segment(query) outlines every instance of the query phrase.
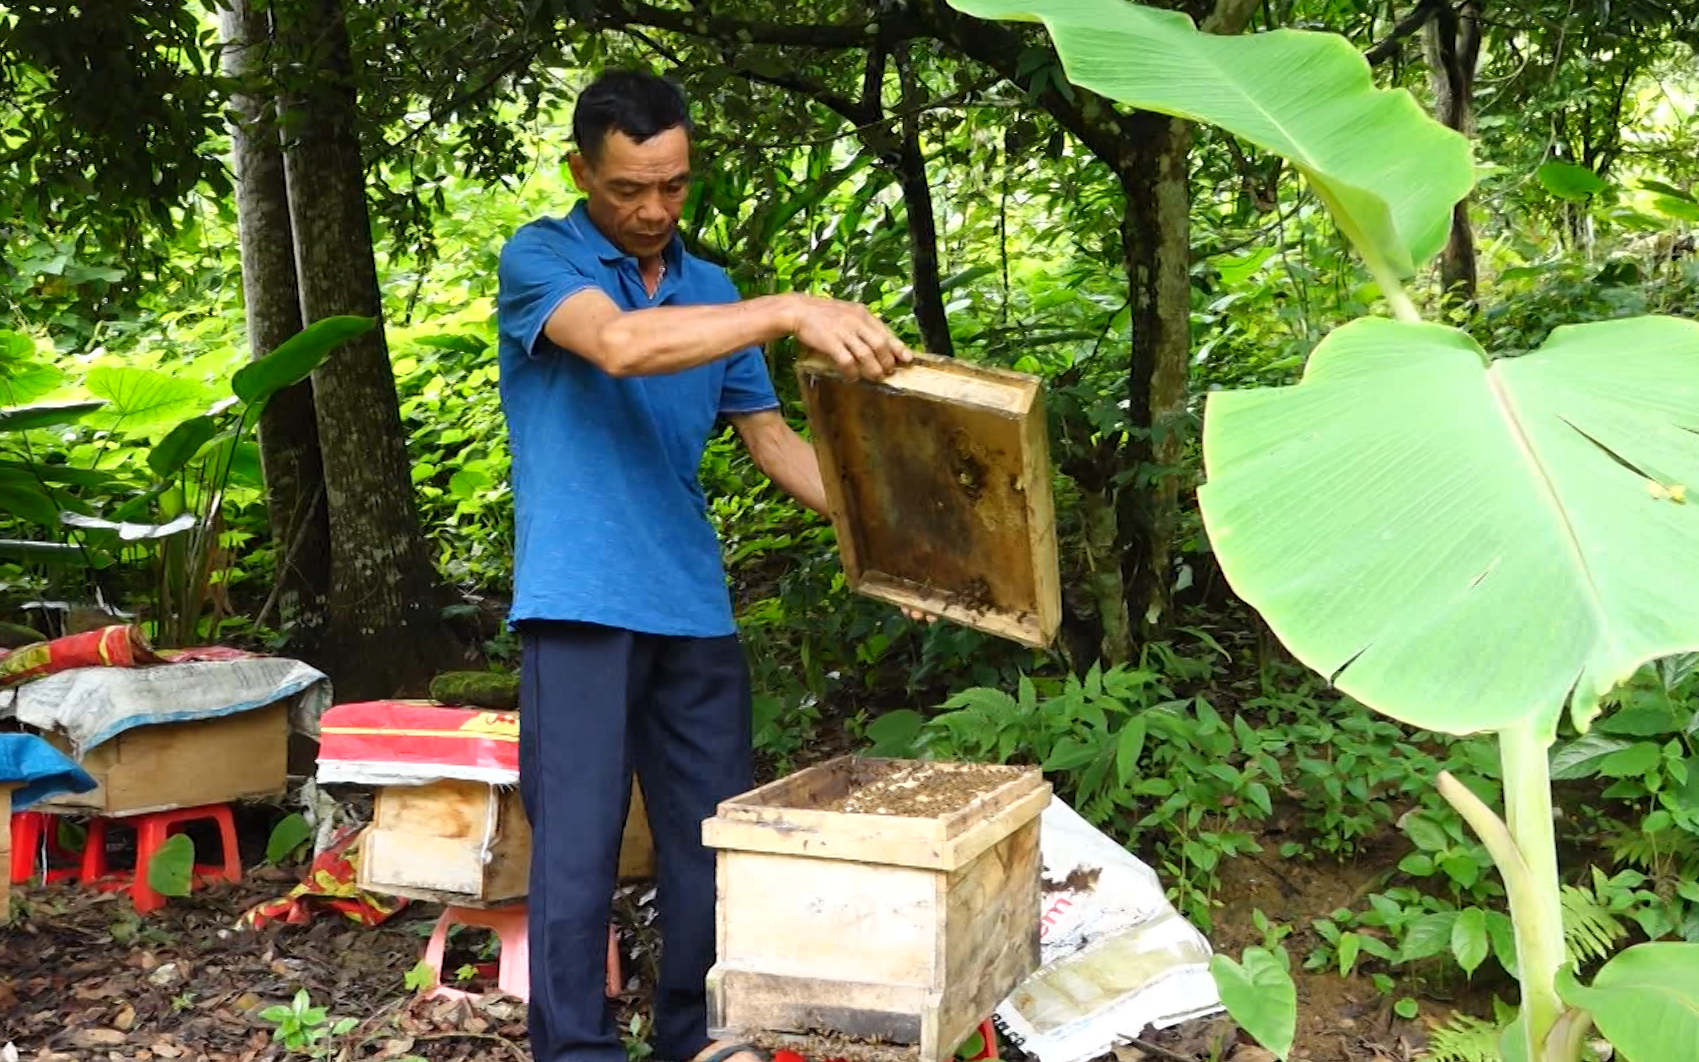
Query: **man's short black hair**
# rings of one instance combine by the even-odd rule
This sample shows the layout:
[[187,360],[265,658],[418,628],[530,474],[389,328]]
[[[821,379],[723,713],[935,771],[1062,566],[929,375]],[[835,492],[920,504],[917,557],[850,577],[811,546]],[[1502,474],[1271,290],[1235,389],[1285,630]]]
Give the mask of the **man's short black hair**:
[[579,152],[592,162],[599,160],[607,136],[616,130],[640,144],[669,129],[682,126],[688,135],[693,128],[683,90],[673,81],[650,73],[628,70],[609,70],[597,77],[577,98],[573,119],[573,133]]

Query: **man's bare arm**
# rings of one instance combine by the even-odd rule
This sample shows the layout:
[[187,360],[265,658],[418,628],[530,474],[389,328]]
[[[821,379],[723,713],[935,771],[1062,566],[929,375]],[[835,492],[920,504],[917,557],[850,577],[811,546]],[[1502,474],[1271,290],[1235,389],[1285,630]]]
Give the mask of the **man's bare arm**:
[[816,454],[811,445],[793,430],[776,410],[729,418],[737,430],[757,467],[776,485],[803,505],[821,515],[830,518],[829,507]]
[[849,378],[881,379],[913,357],[904,344],[862,305],[792,293],[766,296],[726,304],[659,307],[623,312],[603,291],[589,287],[565,299],[545,323],[544,333],[551,342],[586,359],[613,376],[645,376],[672,373],[717,360],[747,347],[763,345],[786,335],[795,335],[806,346],[828,355]]

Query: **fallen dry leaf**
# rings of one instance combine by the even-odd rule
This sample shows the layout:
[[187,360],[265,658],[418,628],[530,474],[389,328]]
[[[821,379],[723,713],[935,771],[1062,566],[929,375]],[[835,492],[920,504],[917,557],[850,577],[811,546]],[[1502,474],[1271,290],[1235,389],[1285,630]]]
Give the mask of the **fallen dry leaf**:
[[86,1047],[115,1046],[126,1042],[128,1038],[126,1033],[116,1029],[96,1027],[75,1030],[70,1033],[67,1039],[73,1046]]

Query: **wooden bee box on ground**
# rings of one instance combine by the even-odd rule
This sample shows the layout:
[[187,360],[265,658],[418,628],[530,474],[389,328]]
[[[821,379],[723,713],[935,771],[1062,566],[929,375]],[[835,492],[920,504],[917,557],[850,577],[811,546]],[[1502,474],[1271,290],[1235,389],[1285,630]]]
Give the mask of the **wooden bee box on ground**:
[[877,384],[847,381],[827,359],[810,354],[797,369],[847,578],[852,589],[877,599],[947,617],[954,622],[1038,648],[1050,645],[1060,620],[1060,598],[1051,468],[1040,380],[1029,375],[926,355]]
[[[377,789],[372,823],[362,839],[357,877],[361,888],[377,892],[463,906],[487,906],[522,900],[527,894],[532,835],[518,790],[476,781],[445,779],[421,785],[384,786]],[[654,856],[641,791],[634,785],[620,853],[619,879],[640,880],[653,876]]]
[[704,826],[704,841],[718,852],[718,957],[709,977],[709,1023],[714,1036],[751,1038],[773,1047],[813,1037],[903,1046],[919,1062],[942,1062],[1039,966],[1040,818],[1052,791],[1037,769],[845,757],[811,768],[723,804]]
[[[213,718],[133,727],[86,751],[78,764],[97,782],[97,788],[85,793],[63,793],[42,803],[37,810],[119,816],[227,802],[241,798],[280,796],[286,792],[290,726],[288,702],[280,701],[261,708]],[[75,760],[70,742],[61,732],[43,732],[40,736]]]

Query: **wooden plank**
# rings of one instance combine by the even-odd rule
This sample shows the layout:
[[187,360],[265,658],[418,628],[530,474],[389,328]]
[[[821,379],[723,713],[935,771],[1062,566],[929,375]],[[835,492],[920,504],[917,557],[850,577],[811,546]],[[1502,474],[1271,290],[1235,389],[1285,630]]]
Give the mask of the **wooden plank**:
[[474,840],[483,837],[492,824],[492,786],[484,782],[453,779],[443,779],[425,785],[413,786],[400,785],[380,787],[375,798],[373,825],[380,830],[424,837]]
[[1050,464],[1041,387],[1032,376],[927,355],[878,384],[843,379],[829,361],[810,353],[797,366],[845,572],[852,589],[872,597],[941,614],[958,623],[1030,645],[1048,646],[1059,624],[1060,606]]
[[1053,798],[1053,787],[1034,769],[1027,777],[1035,784],[1029,787],[1010,786],[1006,795],[1000,790],[980,799],[988,802],[985,808],[975,814],[971,807],[963,812],[975,826],[960,831],[950,844],[944,861],[946,868],[952,870],[966,866],[988,849],[1003,842],[1009,835],[1040,816]]
[[845,813],[797,805],[807,802],[830,803],[847,793],[849,780],[861,765],[920,763],[841,757],[802,772],[721,804],[716,817],[703,824],[704,843],[714,848],[812,856],[821,859],[948,870],[965,865],[1048,804],[1052,790],[1039,771],[1028,768],[940,763],[926,765],[936,770],[988,770],[1008,773],[1008,781],[949,816],[934,818]]
[[11,850],[10,829],[12,792],[19,786],[0,782],[0,823],[6,828],[0,828],[0,927],[4,926],[10,919],[10,891],[11,887],[10,862]]
[[974,1028],[1040,966],[1040,929],[1036,915],[1041,905],[1042,873],[1039,818],[1032,817],[1002,843],[990,848],[946,881],[943,903],[947,916],[941,923],[945,991],[938,1019],[940,1042],[952,1048],[969,1038]]
[[531,831],[517,787],[499,790],[495,835],[490,842],[490,860],[485,864],[481,894],[485,901],[492,902],[528,896],[530,860],[532,846]]
[[[455,897],[454,902],[470,905],[488,905],[524,897],[528,892],[532,836],[519,791],[513,787],[494,787],[484,782],[444,778],[426,785],[381,787],[377,794],[372,825],[362,847],[359,874],[362,888],[417,898]],[[621,881],[640,880],[653,874],[654,852],[640,791],[635,787],[622,838],[618,874]]]
[[[744,1038],[762,1033],[795,1034],[828,1030],[863,1039],[900,1044],[919,1044],[928,1017],[936,1011],[935,994],[922,987],[838,980],[779,977],[760,972],[716,967],[708,976],[709,1035],[715,1038]],[[940,1062],[935,1056],[920,1062]]]
[[423,889],[473,898],[481,897],[484,868],[478,848],[464,838],[425,835],[375,829],[368,831],[363,841],[359,880],[360,888],[383,892],[393,887]]
[[[95,779],[98,787],[84,794],[59,794],[40,806],[43,811],[95,811],[105,815],[123,816],[173,808],[221,803],[246,797],[280,796],[286,791],[289,724],[287,701],[219,718],[135,727],[86,752],[79,764]],[[68,755],[73,755],[68,737],[59,732],[44,732],[40,736]]]
[[727,934],[719,949],[719,961],[728,969],[755,970],[778,977],[836,980],[931,987],[936,975],[935,928],[944,918],[934,873],[918,869],[835,862],[762,853],[727,852],[719,897]]
[[380,786],[376,796],[372,826],[363,840],[359,876],[361,886],[378,892],[394,887],[442,892],[478,900],[486,899],[486,846],[499,835],[501,803],[497,791],[487,783],[446,778],[423,786]]

